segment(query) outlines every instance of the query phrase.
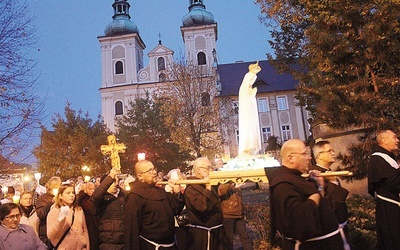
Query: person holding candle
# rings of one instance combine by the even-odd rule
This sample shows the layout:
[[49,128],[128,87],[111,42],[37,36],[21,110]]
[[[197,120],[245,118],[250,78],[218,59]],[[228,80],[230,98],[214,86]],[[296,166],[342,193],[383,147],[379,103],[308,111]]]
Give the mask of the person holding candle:
[[39,237],[47,246],[51,246],[50,242],[47,237],[47,226],[46,228],[47,220],[47,216],[50,210],[50,208],[53,204],[53,199],[56,194],[57,196],[58,188],[60,187],[61,183],[62,182],[60,178],[56,176],[52,176],[45,185],[46,189],[47,190],[45,194],[40,195],[37,201],[36,209],[37,217],[38,215],[40,221],[39,224]]
[[39,219],[37,215],[36,210],[33,204],[33,196],[31,192],[27,192],[25,191],[21,194],[20,198],[19,205],[21,209],[22,213],[21,221],[19,221],[23,224],[26,224],[32,226],[36,234],[37,235],[38,235],[39,223]]
[[35,233],[33,228],[31,226],[20,223],[22,211],[18,205],[14,203],[8,203],[0,206],[0,219],[1,223],[0,228],[0,249],[5,250],[45,250],[48,248],[46,246],[39,238]]
[[83,209],[77,205],[74,185],[70,184],[69,181],[61,184],[57,196],[56,194],[55,202],[51,207],[50,211],[47,216],[47,235],[55,249],[64,250],[72,249],[77,250],[89,250],[90,248],[89,237],[84,214]]
[[1,201],[1,204],[4,204],[13,202],[13,197],[15,194],[15,190],[13,186],[9,186],[5,188],[6,192],[5,194],[4,192],[4,197]]

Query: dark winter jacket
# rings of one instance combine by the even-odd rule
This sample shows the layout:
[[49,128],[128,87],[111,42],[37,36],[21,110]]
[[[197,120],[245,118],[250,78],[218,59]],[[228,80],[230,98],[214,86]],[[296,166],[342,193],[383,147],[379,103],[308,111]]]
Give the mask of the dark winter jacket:
[[96,215],[99,220],[99,233],[100,249],[108,250],[112,250],[123,249],[124,245],[124,197],[122,192],[119,193],[117,197],[107,192],[107,190],[115,180],[108,176],[101,182],[99,187],[95,191],[92,197],[93,202],[96,208]]
[[46,227],[47,216],[50,210],[50,208],[53,204],[53,195],[49,193],[45,193],[45,194],[40,195],[37,202],[36,211],[38,217],[40,221],[39,224],[39,238],[47,245],[50,243],[47,237],[47,225]]
[[82,189],[77,196],[77,201],[79,206],[82,207],[85,217],[85,219],[89,236],[90,245],[91,249],[99,249],[99,241],[98,237],[99,233],[98,226],[98,219],[96,215],[96,209],[90,196],[86,194]]

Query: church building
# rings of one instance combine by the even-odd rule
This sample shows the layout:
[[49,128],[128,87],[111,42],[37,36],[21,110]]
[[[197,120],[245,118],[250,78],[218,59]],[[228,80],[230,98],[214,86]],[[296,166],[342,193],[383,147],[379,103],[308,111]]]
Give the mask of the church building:
[[[118,116],[124,115],[126,107],[129,101],[143,95],[147,92],[152,93],[156,91],[167,81],[166,73],[171,64],[175,60],[173,51],[162,44],[161,41],[147,53],[149,65],[143,65],[144,50],[146,46],[140,35],[139,29],[131,19],[129,11],[130,5],[127,0],[116,0],[112,5],[114,10],[113,21],[104,29],[104,36],[97,37],[101,45],[102,71],[102,81],[100,90],[102,107],[102,115],[105,123],[110,130],[115,132],[117,128],[115,122]],[[237,156],[239,135],[238,130],[238,95],[243,76],[247,73],[249,65],[255,62],[235,62],[227,64],[218,64],[217,53],[218,26],[212,13],[206,10],[203,0],[189,0],[188,14],[182,13],[182,24],[180,28],[185,48],[185,57],[201,67],[209,68],[211,73],[218,74],[215,81],[216,101],[223,98],[230,100],[228,107],[233,112],[233,118],[230,124],[221,124],[221,129],[224,133],[223,157],[227,159]],[[295,95],[297,81],[288,74],[280,74],[265,60],[260,60],[259,64],[262,69],[258,74],[256,85],[258,89],[257,98],[260,128],[260,133],[264,150],[269,136],[277,136],[282,143],[291,138],[307,139],[310,134],[308,120],[309,116],[304,107],[297,106]]]

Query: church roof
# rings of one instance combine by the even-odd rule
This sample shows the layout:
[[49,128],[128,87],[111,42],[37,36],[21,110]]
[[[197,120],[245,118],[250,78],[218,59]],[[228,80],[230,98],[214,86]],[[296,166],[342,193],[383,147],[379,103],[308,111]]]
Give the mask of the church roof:
[[173,55],[174,53],[175,52],[161,44],[161,42],[159,42],[158,45],[149,52],[148,51],[148,56],[163,55],[169,54]]
[[[259,61],[259,63],[261,70],[257,75],[257,79],[255,85],[258,89],[257,93],[263,93],[283,91],[295,90],[298,82],[288,73],[279,74],[275,68],[266,60],[262,61]],[[238,96],[240,87],[242,82],[243,78],[248,71],[248,66],[254,62],[239,62],[237,63],[225,64],[221,64],[217,66],[217,71],[219,75],[219,80],[222,87],[220,94],[220,96]]]
[[124,34],[139,33],[139,30],[137,26],[134,22],[130,20],[131,18],[129,14],[129,12],[130,4],[126,1],[128,0],[115,0],[115,1],[112,6],[113,6],[114,10],[113,21],[106,27],[104,31],[106,36],[110,36]]
[[213,14],[207,11],[205,5],[204,5],[202,0],[190,0],[191,4],[188,9],[189,9],[189,13],[185,15],[182,19],[182,23],[184,27],[202,25],[214,24],[215,23]]

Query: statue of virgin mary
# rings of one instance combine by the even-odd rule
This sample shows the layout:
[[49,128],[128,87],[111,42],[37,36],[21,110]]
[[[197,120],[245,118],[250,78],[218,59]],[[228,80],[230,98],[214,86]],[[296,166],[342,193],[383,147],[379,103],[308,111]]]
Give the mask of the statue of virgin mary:
[[257,73],[261,71],[261,67],[259,65],[257,60],[257,63],[249,65],[249,71],[245,75],[239,90],[239,149],[238,156],[251,155],[258,154],[261,149],[261,142],[258,111],[256,96],[257,92],[257,88],[253,86],[257,78]]

